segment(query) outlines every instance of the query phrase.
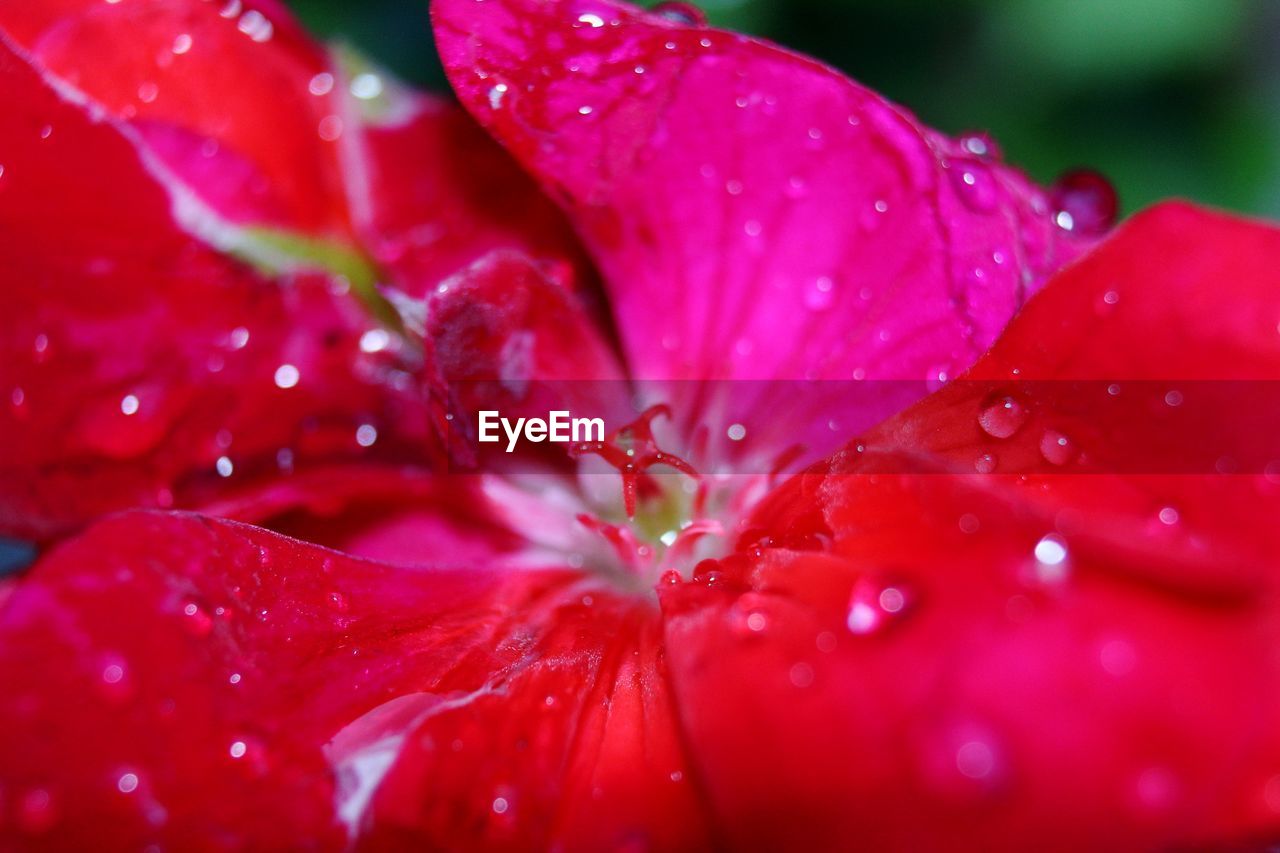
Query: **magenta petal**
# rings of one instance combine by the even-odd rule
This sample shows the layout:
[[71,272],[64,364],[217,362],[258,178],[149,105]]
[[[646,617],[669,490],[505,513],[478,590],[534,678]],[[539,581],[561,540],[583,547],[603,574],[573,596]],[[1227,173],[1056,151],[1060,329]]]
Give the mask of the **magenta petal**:
[[451,79],[466,106],[563,202],[603,270],[632,372],[641,378],[910,378],[953,376],[982,352],[1043,277],[1077,254],[1084,244],[1053,221],[1042,193],[1016,172],[989,158],[974,140],[952,142],[922,126],[910,115],[824,66],[761,42],[685,23],[605,0],[565,2],[443,0],[432,5],[437,37]]

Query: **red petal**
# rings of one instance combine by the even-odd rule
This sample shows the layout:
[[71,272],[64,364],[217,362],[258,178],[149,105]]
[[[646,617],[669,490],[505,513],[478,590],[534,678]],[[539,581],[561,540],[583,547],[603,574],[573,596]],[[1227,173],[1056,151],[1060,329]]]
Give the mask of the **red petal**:
[[[212,484],[266,470],[275,475],[280,450],[300,466],[312,459],[390,453],[408,439],[422,458],[423,414],[414,383],[395,385],[401,364],[393,350],[364,354],[358,340],[371,323],[354,299],[333,293],[331,280],[310,274],[291,281],[270,281],[237,262],[217,254],[180,230],[171,216],[171,200],[149,176],[132,144],[112,124],[94,121],[81,106],[61,99],[31,67],[0,46],[0,83],[6,106],[0,117],[0,138],[6,140],[0,186],[0,265],[10,279],[0,294],[4,317],[0,382],[6,401],[0,413],[0,528],[23,536],[51,537],[113,508],[197,503]],[[378,444],[368,451],[357,442],[357,429],[366,423],[383,431]]]
[[984,350],[1041,277],[1075,255],[1080,246],[1052,223],[1041,193],[1018,174],[932,132],[895,107],[829,69],[771,46],[604,0],[565,2],[441,0],[432,6],[440,49],[453,84],[467,107],[563,202],[602,267],[632,372],[641,377],[828,378],[953,376]]
[[562,216],[504,154],[459,110],[442,99],[413,92],[343,47],[328,52],[310,40],[284,8],[275,3],[239,2],[103,3],[99,0],[61,0],[0,11],[0,24],[51,74],[117,119],[127,121],[154,157],[197,193],[201,200],[229,222],[277,227],[347,244],[355,233],[405,289],[420,292],[494,248],[512,246],[578,262],[581,254]]
[[428,296],[441,281],[495,251],[518,251],[542,262],[564,265],[568,285],[589,290],[596,287],[593,272],[562,213],[504,151],[457,106],[432,96],[401,94],[410,115],[395,122],[370,122],[363,125],[359,152],[363,174],[353,188],[355,212],[364,242],[375,259],[393,274],[397,288],[417,298]]
[[19,4],[0,14],[0,25],[45,68],[119,119],[131,121],[163,161],[213,202],[224,216],[331,234],[346,231],[346,202],[336,145],[321,139],[321,122],[340,111],[340,97],[308,92],[313,77],[329,70],[323,50],[308,39],[292,19],[273,4],[230,2],[103,3],[98,0],[61,0],[57,3]]
[[558,570],[501,572],[483,564],[463,569],[400,570],[355,560],[243,525],[182,515],[134,513],[102,523],[42,561],[13,595],[0,618],[0,668],[6,688],[0,702],[0,742],[6,757],[0,776],[7,838],[51,846],[179,846],[199,842],[257,847],[341,845],[344,823],[372,842],[454,847],[478,841],[521,846],[700,845],[707,841],[667,695],[655,610]]
[[[1159,416],[1112,418],[1108,394],[1081,398],[1093,406],[1060,413],[1026,388],[1060,379],[1117,380],[1124,389],[1141,379],[1275,377],[1280,365],[1273,319],[1280,314],[1274,271],[1280,261],[1280,231],[1176,205],[1143,214],[1035,297],[970,377],[999,380],[1028,395],[1026,421],[1002,439],[980,426],[986,382],[961,382],[919,403],[825,465],[789,483],[757,512],[756,557],[720,567],[716,583],[668,590],[668,645],[675,689],[712,800],[721,814],[744,815],[736,840],[765,845],[798,842],[779,827],[801,827],[800,843],[828,844],[856,835],[872,846],[980,849],[1041,846],[1142,848],[1248,845],[1280,833],[1280,744],[1271,722],[1280,710],[1275,558],[1280,491],[1260,476],[1125,474],[1097,464],[1111,449],[1184,428]],[[1105,427],[1079,436],[1080,459],[1053,463],[1039,449],[1045,423],[1063,415]],[[1253,413],[1226,408],[1216,413],[1227,435],[1246,433]],[[974,459],[987,452],[1009,462],[993,474],[974,474]]]

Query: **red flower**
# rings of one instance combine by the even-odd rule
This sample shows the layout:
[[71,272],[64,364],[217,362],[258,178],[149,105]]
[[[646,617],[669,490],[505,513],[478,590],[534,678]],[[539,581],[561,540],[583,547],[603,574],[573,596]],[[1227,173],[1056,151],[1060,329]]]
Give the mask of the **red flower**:
[[[589,265],[552,208],[455,109],[407,92],[357,59],[315,49],[274,6],[61,2],[0,13],[0,268],[6,269],[0,386],[14,389],[0,426],[6,454],[0,508],[3,532],[51,541],[89,524],[51,549],[0,604],[0,836],[11,846],[400,846],[1074,848],[1260,843],[1280,832],[1280,760],[1273,563],[1278,488],[1265,471],[1266,388],[1246,412],[1220,390],[1276,376],[1279,231],[1173,204],[1140,215],[1085,255],[1108,201],[1078,178],[1050,198],[996,159],[986,139],[948,140],[832,71],[767,45],[705,28],[681,9],[647,13],[602,1],[438,0],[434,10],[440,52],[464,104],[561,204],[595,262]],[[441,428],[496,400],[514,411],[556,394],[618,414],[622,378],[662,405],[574,460],[547,454],[505,474],[450,475],[446,455],[471,449]],[[609,460],[626,476],[592,477]]]

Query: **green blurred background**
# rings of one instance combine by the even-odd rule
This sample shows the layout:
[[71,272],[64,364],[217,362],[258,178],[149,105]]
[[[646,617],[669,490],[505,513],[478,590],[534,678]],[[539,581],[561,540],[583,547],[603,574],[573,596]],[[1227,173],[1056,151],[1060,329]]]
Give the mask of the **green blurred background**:
[[[713,24],[760,35],[827,61],[907,107],[934,126],[953,133],[970,129],[989,130],[1002,145],[1006,158],[1046,183],[1066,168],[1085,165],[1099,169],[1115,183],[1126,213],[1162,197],[1179,196],[1239,211],[1280,217],[1280,2],[1273,0],[707,0],[701,4]],[[351,42],[404,77],[431,88],[446,88],[429,39],[424,0],[289,0],[314,32]]]

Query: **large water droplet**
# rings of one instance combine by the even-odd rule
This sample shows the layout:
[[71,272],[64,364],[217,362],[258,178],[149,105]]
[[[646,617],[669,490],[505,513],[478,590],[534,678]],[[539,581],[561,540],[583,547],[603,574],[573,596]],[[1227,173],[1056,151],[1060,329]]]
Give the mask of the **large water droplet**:
[[689,26],[705,26],[707,22],[706,14],[697,6],[687,2],[661,2],[654,5],[650,11],[654,14],[672,21]]
[[1050,429],[1045,431],[1040,443],[1040,450],[1043,457],[1053,465],[1065,465],[1074,460],[1078,454],[1078,449],[1074,442],[1064,434],[1058,431]]
[[1069,230],[1090,235],[1104,233],[1114,224],[1118,210],[1118,200],[1115,190],[1108,180],[1097,172],[1085,169],[1067,171],[1056,180],[1051,189],[1051,204],[1059,223],[1070,222]]
[[1026,421],[1028,414],[1026,407],[1018,400],[1011,396],[1006,395],[997,397],[985,403],[979,416],[979,425],[990,436],[1001,439],[1006,439],[1014,435]]

